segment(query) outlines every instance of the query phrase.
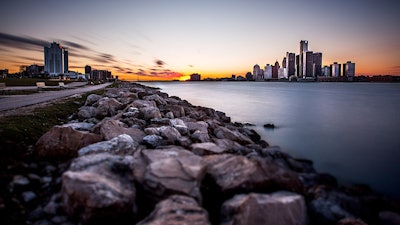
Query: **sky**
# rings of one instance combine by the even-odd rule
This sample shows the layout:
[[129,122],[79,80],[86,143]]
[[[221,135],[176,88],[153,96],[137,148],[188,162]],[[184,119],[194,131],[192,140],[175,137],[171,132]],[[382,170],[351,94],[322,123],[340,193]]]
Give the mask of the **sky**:
[[383,74],[400,75],[400,6],[397,1],[377,0],[341,0],[331,1],[309,0],[241,0],[204,0],[200,1],[182,0],[67,0],[5,0],[0,3],[2,11],[0,15],[0,69],[8,68],[11,73],[18,72],[21,65],[43,64],[44,54],[42,48],[54,41],[69,49],[69,70],[84,73],[84,65],[90,65],[94,69],[106,69],[123,79],[132,80],[159,80],[182,79],[193,73],[199,73],[204,78],[229,77],[233,74],[242,75],[252,70],[254,65],[259,64],[262,68],[267,64],[280,63],[287,52],[299,53],[299,41],[309,40],[309,50],[323,53],[323,65],[329,65],[334,62],[343,63],[349,61],[356,62],[356,75],[379,75]]

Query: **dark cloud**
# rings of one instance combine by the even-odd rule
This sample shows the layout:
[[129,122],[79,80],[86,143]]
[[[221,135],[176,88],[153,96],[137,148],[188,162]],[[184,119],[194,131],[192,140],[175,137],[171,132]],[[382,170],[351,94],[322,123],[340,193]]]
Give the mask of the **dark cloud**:
[[33,62],[36,62],[41,61],[42,63],[43,59],[42,57],[41,59],[29,57],[23,56],[17,56],[18,58],[26,60]]
[[27,50],[43,51],[43,47],[49,45],[50,43],[46,41],[31,37],[25,36],[27,37],[18,36],[2,33],[0,33],[0,45],[2,45],[6,47],[10,47],[15,48]]
[[60,40],[60,43],[66,47],[69,48],[73,48],[83,50],[87,50],[91,51],[92,50],[87,47],[83,45],[79,44],[78,43],[64,40]]
[[163,61],[158,59],[154,61],[157,66],[159,67],[163,67],[166,63]]

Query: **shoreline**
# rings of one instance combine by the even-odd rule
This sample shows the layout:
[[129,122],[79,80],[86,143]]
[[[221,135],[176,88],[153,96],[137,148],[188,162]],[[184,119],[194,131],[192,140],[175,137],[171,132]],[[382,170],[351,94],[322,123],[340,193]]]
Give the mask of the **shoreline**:
[[[142,224],[159,219],[155,210],[160,210],[160,204],[176,195],[189,197],[195,201],[204,217],[204,225],[210,222],[217,225],[219,221],[229,221],[239,218],[250,218],[243,212],[237,211],[235,215],[219,212],[230,207],[237,207],[229,201],[239,194],[258,199],[274,196],[274,192],[289,191],[304,205],[297,219],[306,219],[310,222],[301,224],[335,224],[342,220],[362,220],[370,224],[380,223],[387,217],[381,212],[399,213],[399,202],[374,193],[366,186],[340,187],[332,175],[318,173],[313,167],[311,161],[295,159],[275,146],[270,146],[254,131],[239,123],[232,123],[225,113],[199,106],[194,106],[178,97],[171,97],[157,89],[133,83],[121,82],[119,88],[108,88],[103,96],[89,95],[86,102],[74,116],[69,125],[54,127],[39,140],[34,150],[35,155],[39,160],[50,161],[50,166],[45,164],[44,169],[51,167],[56,158],[66,162],[49,169],[54,180],[46,184],[53,187],[53,194],[32,211],[42,212],[30,221],[52,221],[61,214],[62,219],[73,224],[80,221],[86,223],[120,216]],[[132,191],[127,195],[136,200],[129,203],[117,198],[118,203],[103,208],[108,197],[92,195],[98,206],[89,206],[84,193],[94,187],[86,181],[94,179],[107,190],[111,184],[117,182],[123,186],[113,188],[111,192],[121,189]],[[34,180],[28,176],[29,185],[21,185],[15,178],[10,184],[21,189],[16,194],[29,195],[27,190]],[[64,141],[75,135],[85,144],[77,147],[75,143],[68,143]],[[341,213],[332,217],[330,207],[338,207]],[[94,169],[101,169],[107,176],[103,177],[92,173]],[[51,138],[60,133],[65,134],[65,140]],[[171,178],[160,176],[165,173],[171,173]],[[379,203],[377,209],[373,207],[367,204]],[[106,210],[106,216],[98,214],[101,210]],[[130,178],[126,180],[126,173],[133,174]],[[235,171],[239,176],[233,176],[231,170]],[[106,158],[112,165],[103,163]],[[256,197],[250,194],[255,192],[260,193]],[[260,203],[250,207],[262,207]],[[27,170],[36,166],[29,164]],[[172,178],[184,176],[183,180]],[[75,198],[77,193],[81,193],[80,198]],[[126,210],[134,206],[135,211]],[[170,157],[177,154],[180,158]],[[51,206],[57,210],[50,211]],[[194,216],[188,213],[187,218]],[[180,171],[187,171],[184,175]]]

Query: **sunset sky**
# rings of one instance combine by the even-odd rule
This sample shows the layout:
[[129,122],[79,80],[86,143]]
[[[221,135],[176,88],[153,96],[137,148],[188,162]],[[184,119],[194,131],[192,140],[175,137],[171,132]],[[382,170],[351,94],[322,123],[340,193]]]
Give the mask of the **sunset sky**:
[[270,1],[262,0],[205,0],[199,1],[181,0],[118,0],[114,1],[104,0],[8,0],[1,1],[0,28],[0,69],[8,68],[11,73],[19,71],[19,65],[43,64],[43,46],[55,40],[69,49],[69,70],[84,72],[84,65],[90,65],[95,69],[107,69],[122,78],[131,80],[162,79],[176,79],[192,73],[200,73],[203,77],[224,77],[232,74],[243,75],[257,64],[263,67],[268,63],[281,62],[287,51],[298,53],[300,40],[309,40],[309,50],[323,52],[323,65],[328,65],[336,61],[342,63],[350,60],[356,63],[356,75],[392,74],[400,76],[400,8],[398,2],[383,0],[339,0],[335,1],[301,0]]

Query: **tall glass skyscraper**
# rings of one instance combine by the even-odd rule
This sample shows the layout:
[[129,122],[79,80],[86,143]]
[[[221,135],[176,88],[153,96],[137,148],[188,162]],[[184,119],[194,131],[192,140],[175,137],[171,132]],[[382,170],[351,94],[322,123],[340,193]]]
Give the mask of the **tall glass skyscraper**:
[[69,72],[68,71],[68,51],[59,44],[55,42],[54,42],[52,43],[51,43],[50,47],[44,47],[44,59],[45,69],[44,67],[45,72],[48,72],[50,76],[57,76],[61,74]]

